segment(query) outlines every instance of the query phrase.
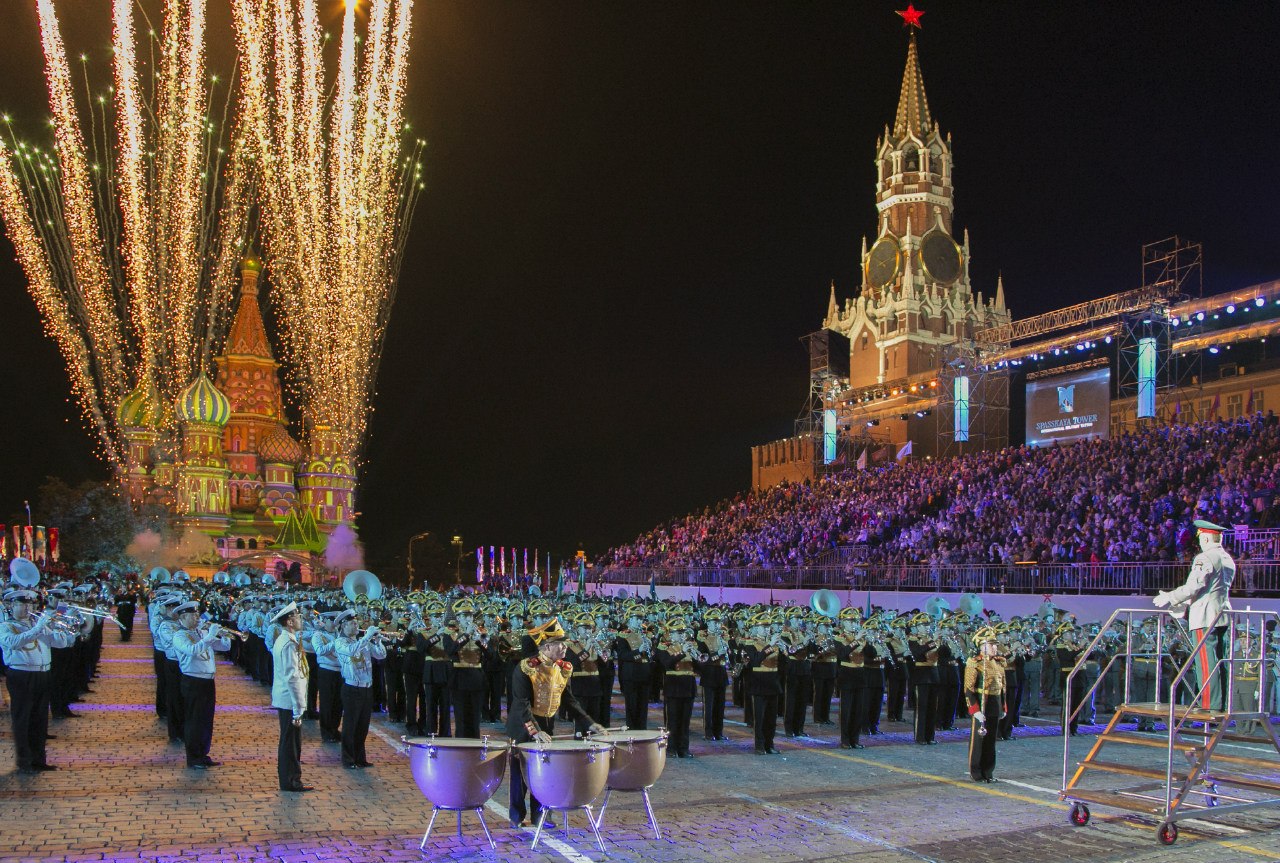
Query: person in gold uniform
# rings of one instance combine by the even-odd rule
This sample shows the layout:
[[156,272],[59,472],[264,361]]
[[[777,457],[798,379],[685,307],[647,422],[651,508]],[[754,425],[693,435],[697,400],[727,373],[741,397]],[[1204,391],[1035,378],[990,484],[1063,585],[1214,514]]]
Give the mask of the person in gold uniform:
[[964,690],[971,722],[971,737],[969,749],[969,766],[971,778],[976,782],[994,782],[994,771],[996,760],[997,721],[1005,717],[1007,710],[1005,702],[1005,662],[998,654],[997,634],[994,627],[984,626],[974,634],[973,641],[979,652],[967,659],[964,676]]
[[[507,734],[516,744],[533,741],[549,742],[554,731],[555,718],[563,703],[572,714],[588,722],[592,733],[606,730],[586,712],[568,687],[574,667],[565,660],[565,634],[556,617],[546,623],[528,632],[539,649],[536,657],[523,659],[513,671],[511,685],[511,701],[507,722]],[[513,827],[526,826],[526,812],[536,824],[541,812],[541,805],[531,793],[527,794],[526,779],[521,768],[512,769],[510,777],[509,819]],[[530,806],[526,810],[526,793]],[[554,826],[549,820],[545,826]]]

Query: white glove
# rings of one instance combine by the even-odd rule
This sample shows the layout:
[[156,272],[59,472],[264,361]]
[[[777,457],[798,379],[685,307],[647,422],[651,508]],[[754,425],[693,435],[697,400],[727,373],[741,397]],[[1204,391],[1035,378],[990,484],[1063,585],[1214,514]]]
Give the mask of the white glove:
[[983,724],[987,721],[984,713],[979,711],[972,715],[979,724]]
[[1158,608],[1164,608],[1171,605],[1171,599],[1167,593],[1162,591],[1161,590],[1153,600],[1153,605]]
[[211,625],[205,638],[210,641],[218,639],[224,629],[217,623]]
[[54,616],[55,612],[50,609],[45,609],[38,617],[36,620],[35,625],[40,627],[47,626]]
[[539,730],[534,736],[534,740],[542,744],[547,744],[553,741],[551,735],[544,731]]
[[378,634],[379,630],[378,626],[371,625],[366,631],[364,636],[365,640],[371,640]]

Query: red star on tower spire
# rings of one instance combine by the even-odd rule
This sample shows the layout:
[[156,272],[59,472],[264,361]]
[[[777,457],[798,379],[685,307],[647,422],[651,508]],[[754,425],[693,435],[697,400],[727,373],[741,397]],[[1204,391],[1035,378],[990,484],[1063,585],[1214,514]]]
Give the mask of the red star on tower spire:
[[921,18],[925,13],[921,10],[915,10],[913,2],[909,2],[907,10],[895,11],[904,21],[904,27],[914,27],[921,30]]

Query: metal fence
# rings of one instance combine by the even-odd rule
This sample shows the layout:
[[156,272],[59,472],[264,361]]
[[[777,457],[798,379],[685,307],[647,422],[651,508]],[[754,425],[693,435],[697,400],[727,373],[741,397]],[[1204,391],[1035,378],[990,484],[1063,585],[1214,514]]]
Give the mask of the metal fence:
[[[592,577],[600,584],[647,586],[651,582],[664,586],[800,589],[1002,593],[1105,594],[1135,594],[1148,595],[1180,585],[1187,579],[1189,563],[1140,563],[1024,564],[990,566],[862,565],[764,568],[760,567],[740,568],[692,567],[685,568],[609,567],[595,570]],[[1239,562],[1232,596],[1280,596],[1280,563]]]

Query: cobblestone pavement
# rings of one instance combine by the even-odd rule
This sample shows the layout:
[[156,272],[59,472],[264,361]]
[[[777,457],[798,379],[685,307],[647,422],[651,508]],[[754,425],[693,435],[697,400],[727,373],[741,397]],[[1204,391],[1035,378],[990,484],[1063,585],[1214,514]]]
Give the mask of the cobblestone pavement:
[[[336,746],[321,744],[314,722],[304,727],[304,779],[319,788],[309,795],[277,792],[275,770],[276,722],[267,691],[227,663],[220,666],[213,756],[224,765],[206,772],[186,770],[179,746],[170,746],[154,712],[149,635],[140,614],[133,644],[118,644],[110,633],[94,694],[76,708],[84,718],[57,721],[49,758],[63,769],[35,776],[16,775],[7,716],[0,751],[0,860],[289,861],[570,861],[601,860],[581,815],[570,816],[570,829],[530,852],[531,833],[506,825],[506,786],[497,792],[487,814],[499,848],[491,853],[472,814],[463,814],[463,838],[457,838],[453,816],[443,813],[424,854],[417,849],[431,809],[412,780],[407,759],[398,749],[401,728],[376,717],[368,750],[377,766],[365,771],[342,770]],[[782,756],[754,756],[749,730],[731,722],[728,743],[703,742],[695,716],[693,760],[671,760],[652,794],[664,838],[652,839],[637,795],[614,794],[603,828],[611,861],[864,861],[868,863],[978,863],[982,861],[1235,861],[1280,860],[1280,809],[1260,809],[1211,823],[1181,823],[1181,837],[1171,849],[1157,845],[1153,823],[1097,807],[1088,827],[1069,826],[1065,806],[1057,800],[1063,744],[1047,721],[1019,731],[1022,739],[1000,745],[996,785],[970,783],[965,762],[967,732],[946,733],[937,747],[910,746],[907,727],[891,723],[861,751],[839,750],[830,728],[813,729],[817,738],[800,744],[779,736]]]

